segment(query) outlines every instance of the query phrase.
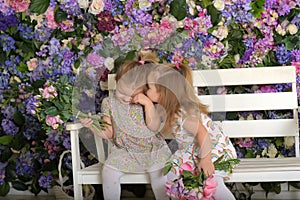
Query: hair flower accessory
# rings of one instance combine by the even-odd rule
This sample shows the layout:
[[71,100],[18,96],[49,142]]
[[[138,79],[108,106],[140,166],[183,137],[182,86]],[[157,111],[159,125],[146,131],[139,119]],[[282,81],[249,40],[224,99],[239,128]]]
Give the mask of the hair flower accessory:
[[141,60],[139,61],[138,62],[142,65],[146,64],[145,63],[145,61]]

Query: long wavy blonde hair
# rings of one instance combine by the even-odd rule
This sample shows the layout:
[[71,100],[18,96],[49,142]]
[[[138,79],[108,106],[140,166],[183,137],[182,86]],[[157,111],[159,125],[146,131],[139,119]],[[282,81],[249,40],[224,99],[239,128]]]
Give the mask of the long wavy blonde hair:
[[187,65],[181,64],[177,67],[176,65],[170,64],[161,64],[156,66],[155,70],[151,72],[150,76],[154,83],[157,91],[160,95],[159,99],[157,103],[161,105],[165,109],[166,115],[165,123],[162,132],[165,133],[170,133],[176,116],[181,114],[183,111],[185,115],[200,117],[200,113],[208,114],[208,110],[207,106],[201,103],[197,96],[193,87],[192,77],[192,73],[191,69]]

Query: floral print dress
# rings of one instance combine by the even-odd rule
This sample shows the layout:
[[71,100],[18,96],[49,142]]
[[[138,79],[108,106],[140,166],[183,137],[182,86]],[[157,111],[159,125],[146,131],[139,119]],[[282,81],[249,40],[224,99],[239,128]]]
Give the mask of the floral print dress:
[[[180,166],[183,163],[188,163],[192,166],[197,165],[198,161],[196,157],[198,150],[197,141],[194,135],[186,131],[183,127],[183,122],[182,118],[178,118],[175,127],[173,131],[174,132],[176,141],[178,145],[177,151],[172,155],[171,160],[176,163]],[[202,123],[207,130],[210,135],[210,138],[212,142],[211,160],[214,162],[223,155],[225,160],[230,159],[237,158],[236,151],[230,140],[228,136],[224,134],[221,127],[217,123],[213,122],[211,118],[204,114],[200,114]],[[179,168],[174,166],[171,170],[171,173],[175,174],[179,176]],[[217,171],[216,169],[216,174],[223,176],[224,178],[228,178],[227,176],[228,174],[224,171]]]
[[111,118],[114,135],[112,147],[105,164],[124,172],[134,173],[135,172],[139,173],[163,168],[171,155],[171,152],[163,137],[159,134],[148,129],[145,123],[143,107],[141,105],[133,104],[123,104],[115,97],[106,97],[102,103],[102,114]]

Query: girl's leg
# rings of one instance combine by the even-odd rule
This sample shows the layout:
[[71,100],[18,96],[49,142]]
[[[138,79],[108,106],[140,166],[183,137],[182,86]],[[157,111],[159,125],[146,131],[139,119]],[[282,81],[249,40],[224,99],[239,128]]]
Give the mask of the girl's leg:
[[167,177],[165,176],[163,176],[163,170],[161,169],[156,169],[158,170],[149,171],[150,179],[152,190],[155,196],[155,199],[160,200],[169,200],[169,198],[166,193],[165,185],[167,180]]
[[218,200],[235,200],[235,198],[233,194],[231,192],[227,187],[224,182],[224,180],[222,176],[214,174],[214,179],[217,183],[218,184],[216,190],[215,199]]
[[119,200],[121,196],[121,191],[120,178],[124,173],[116,169],[106,165],[104,165],[102,171],[102,178],[103,184],[102,182],[103,191],[103,195],[105,200]]

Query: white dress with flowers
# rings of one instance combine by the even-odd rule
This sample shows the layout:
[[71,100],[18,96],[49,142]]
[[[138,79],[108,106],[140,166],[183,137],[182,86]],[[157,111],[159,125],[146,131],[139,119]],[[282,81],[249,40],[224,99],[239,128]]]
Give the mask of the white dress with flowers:
[[171,153],[165,140],[161,135],[148,129],[145,123],[143,108],[141,105],[133,104],[122,104],[116,97],[106,97],[102,103],[102,113],[111,119],[114,133],[113,145],[106,161],[105,164],[106,165],[124,172],[138,173],[163,168],[165,164],[171,156]]
[[[197,142],[195,136],[192,134],[187,132],[183,127],[183,121],[180,117],[176,122],[176,126],[174,128],[174,132],[176,141],[178,145],[178,150],[172,155],[171,160],[176,163],[180,166],[183,163],[187,163],[193,166],[197,165],[198,161],[196,157],[198,150]],[[211,118],[206,115],[201,114],[202,123],[207,130],[210,135],[210,140],[211,138],[213,148],[211,152],[211,158],[213,162],[223,155],[225,160],[230,159],[237,158],[236,151],[229,138],[229,137],[224,134],[221,128],[217,123],[213,122]],[[179,168],[177,167],[173,167],[170,172],[173,175],[168,177],[171,179],[174,179],[174,174],[176,178],[179,176]],[[216,174],[223,176],[224,178],[228,178],[226,172],[222,171],[216,171]]]

